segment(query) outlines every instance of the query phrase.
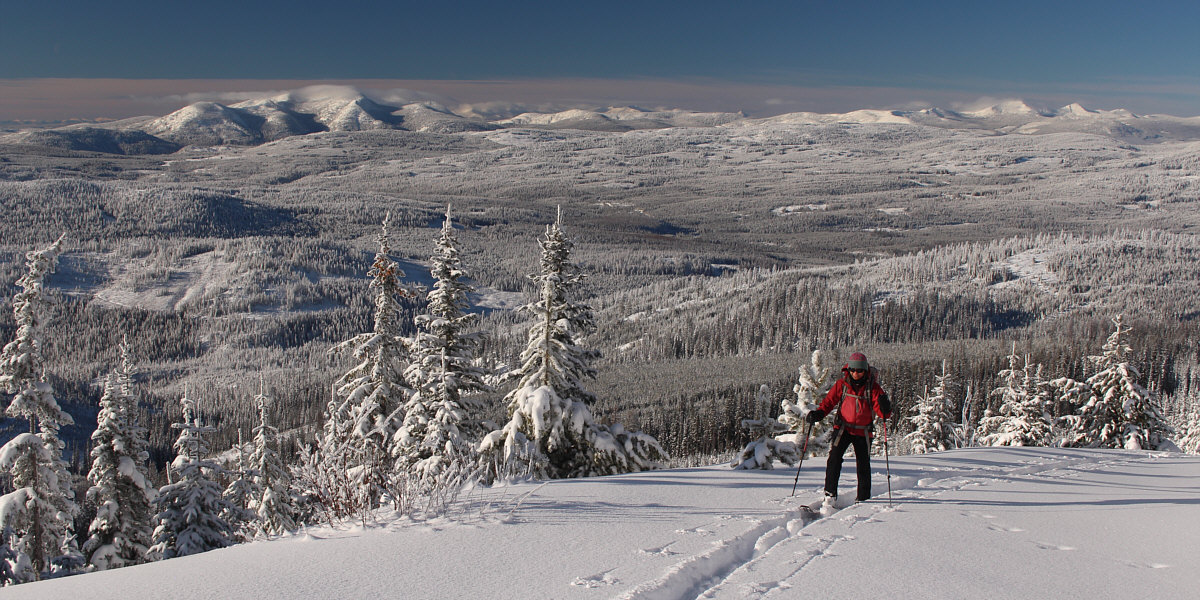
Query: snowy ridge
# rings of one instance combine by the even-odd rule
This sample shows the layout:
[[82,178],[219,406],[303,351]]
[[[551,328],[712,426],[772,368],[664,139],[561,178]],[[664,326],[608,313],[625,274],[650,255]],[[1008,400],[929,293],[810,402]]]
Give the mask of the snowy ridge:
[[574,109],[551,113],[528,112],[506,119],[494,121],[499,126],[535,126],[557,128],[596,129],[633,129],[664,128],[681,126],[688,127],[704,127],[720,125],[737,121],[745,117],[739,113],[711,112],[695,112],[683,110],[666,110],[648,111],[633,107],[613,107],[603,111]]
[[150,121],[143,126],[145,132],[160,138],[179,143],[208,145],[227,144],[250,144],[262,141],[261,133],[258,129],[262,119],[250,113],[212,102],[202,102],[190,105],[163,117]]
[[985,118],[1006,115],[1034,116],[1038,115],[1047,116],[1020,100],[1004,100],[997,103],[978,108],[968,109],[961,111],[961,115],[978,118]]
[[826,114],[806,112],[798,112],[754,120],[747,120],[743,124],[794,125],[803,125],[845,123],[864,124],[871,123],[914,124],[914,121],[901,111],[863,110],[858,110],[847,113],[839,114]]
[[[807,519],[799,506],[819,498],[825,464],[817,457],[804,462],[797,495],[790,496],[794,470],[741,471],[723,465],[474,490],[464,501],[459,522],[394,522],[381,513],[377,525],[314,528],[276,541],[263,541],[147,565],[24,585],[6,590],[6,597],[179,598],[409,597],[568,598],[789,598],[818,596],[836,588],[843,597],[987,597],[1001,600],[1034,597],[1113,597],[1192,598],[1200,577],[1193,484],[1200,475],[1200,456],[1167,453],[1041,448],[976,448],[890,459],[892,504],[889,508],[884,460],[873,458],[874,498],[823,518]],[[847,492],[854,486],[851,468],[840,483]],[[847,579],[846,572],[867,574]]]
[[938,108],[914,110],[860,110],[839,114],[828,114],[800,112],[759,119],[744,119],[733,122],[729,126],[797,126],[843,124],[890,124],[990,131],[1000,134],[1034,135],[1073,132],[1102,135],[1125,141],[1138,143],[1173,140],[1192,140],[1200,138],[1200,117],[1183,118],[1166,115],[1138,115],[1123,109],[1105,111],[1088,109],[1075,102],[1055,110],[1038,110],[1019,100],[1007,100],[987,106],[960,111]]
[[132,122],[129,126],[168,141],[189,145],[253,145],[293,136],[330,131],[340,132],[388,129],[402,129],[414,131],[453,132],[489,129],[489,125],[460,116],[435,103],[407,103],[402,106],[392,106],[375,101],[353,88],[337,86],[314,86],[265,98],[249,100],[229,105],[212,102],[198,102],[162,117],[144,122]]
[[1133,143],[1200,139],[1200,117],[1183,118],[1166,115],[1139,115],[1126,110],[1093,110],[1074,102],[1058,109],[1038,109],[1014,98],[956,110],[934,107],[913,110],[865,109],[841,113],[797,112],[757,119],[736,112],[701,112],[669,108],[649,110],[630,106],[530,111],[500,103],[465,104],[453,109],[428,99],[428,94],[414,93],[393,97],[390,104],[373,99],[354,88],[342,86],[314,86],[227,105],[201,101],[162,117],[131,119],[104,124],[76,125],[50,130],[72,139],[67,141],[18,133],[0,136],[0,143],[49,143],[112,153],[112,140],[96,141],[96,129],[141,133],[154,138],[126,148],[166,151],[147,142],[186,145],[255,145],[287,137],[331,131],[362,131],[384,129],[452,133],[508,128],[570,129],[608,132],[685,127],[740,127],[773,129],[818,126],[875,124],[989,131],[998,134],[1038,135],[1071,132],[1095,134]]

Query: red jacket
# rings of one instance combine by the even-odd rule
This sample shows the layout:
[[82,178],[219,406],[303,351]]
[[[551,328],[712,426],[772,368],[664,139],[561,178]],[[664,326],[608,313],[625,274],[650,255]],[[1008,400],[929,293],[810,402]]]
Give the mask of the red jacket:
[[870,427],[876,415],[886,421],[890,416],[890,404],[886,413],[881,403],[888,404],[885,393],[876,380],[876,370],[872,367],[861,383],[855,384],[851,377],[848,367],[843,367],[843,377],[837,381],[819,405],[819,410],[829,415],[837,408],[839,415],[834,427],[839,427],[845,424],[848,432],[857,435],[868,435]]

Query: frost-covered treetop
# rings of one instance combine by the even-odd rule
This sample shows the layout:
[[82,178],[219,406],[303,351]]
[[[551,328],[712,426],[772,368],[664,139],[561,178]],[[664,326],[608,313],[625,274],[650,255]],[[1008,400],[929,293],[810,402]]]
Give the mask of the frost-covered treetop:
[[15,338],[0,351],[0,389],[14,395],[6,411],[9,416],[28,420],[32,426],[40,427],[43,432],[56,437],[59,427],[73,423],[72,417],[60,408],[51,387],[46,381],[46,365],[41,353],[41,342],[38,336],[38,307],[44,300],[42,296],[45,277],[54,270],[65,237],[64,233],[48,248],[27,253],[27,273],[16,282],[21,289],[13,298],[14,315],[17,326]]
[[0,354],[0,386],[8,393],[17,393],[20,388],[41,377],[44,366],[36,333],[39,323],[37,308],[43,300],[42,294],[45,276],[54,271],[65,236],[65,232],[48,248],[27,253],[27,271],[16,283],[21,290],[13,297],[14,318],[17,328],[14,340],[5,346]]
[[1115,327],[1102,347],[1102,354],[1089,356],[1089,360],[1095,365],[1098,371],[1103,371],[1121,363],[1128,362],[1128,356],[1132,349],[1125,340],[1131,328],[1123,324],[1123,316],[1119,314],[1111,319]]

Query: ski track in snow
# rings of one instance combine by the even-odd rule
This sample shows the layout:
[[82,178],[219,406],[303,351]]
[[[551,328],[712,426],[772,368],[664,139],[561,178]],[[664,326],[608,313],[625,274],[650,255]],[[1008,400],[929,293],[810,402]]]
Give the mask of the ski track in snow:
[[[804,509],[813,498],[787,497],[778,502],[786,507],[778,517],[752,520],[753,526],[743,533],[714,543],[712,548],[700,554],[689,556],[669,567],[661,577],[641,584],[616,597],[623,600],[758,599],[793,596],[796,592],[792,583],[813,562],[837,556],[838,545],[852,543],[856,537],[850,534],[855,528],[884,522],[889,513],[903,510],[904,503],[931,499],[948,492],[1030,477],[1078,477],[1076,466],[1108,468],[1127,462],[1118,458],[1096,462],[1083,458],[1063,457],[1059,459],[1035,461],[1017,467],[969,469],[956,468],[937,471],[935,476],[920,478],[891,476],[891,501],[885,491],[866,502],[844,507],[827,516],[811,515]],[[1024,529],[1003,525],[997,516],[978,512],[961,513],[984,520],[989,530],[1006,534],[1024,533]],[[711,523],[675,532],[689,536],[715,536],[722,522],[736,517],[724,516]],[[573,584],[591,587],[610,584],[608,572],[576,579]],[[680,539],[659,547],[641,550],[641,554],[670,557],[680,553],[669,550]],[[1050,551],[1074,551],[1074,547],[1051,542],[1031,540],[1039,548]],[[1131,567],[1153,569],[1170,568],[1166,564],[1118,561]],[[791,560],[778,561],[780,554],[794,556]]]

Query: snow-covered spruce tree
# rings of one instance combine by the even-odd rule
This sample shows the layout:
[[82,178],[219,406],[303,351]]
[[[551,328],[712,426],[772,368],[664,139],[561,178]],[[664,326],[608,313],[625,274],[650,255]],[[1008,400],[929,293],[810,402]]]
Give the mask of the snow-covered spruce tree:
[[800,450],[794,442],[777,440],[774,436],[789,430],[788,426],[781,423],[776,419],[768,416],[767,411],[770,401],[769,387],[764,384],[760,388],[756,398],[757,414],[755,419],[743,419],[741,425],[750,432],[752,439],[730,466],[735,469],[757,469],[768,470],[773,469],[773,461],[777,459],[788,465],[794,465],[800,458]]
[[[389,476],[393,471],[390,453],[395,434],[404,422],[404,406],[413,391],[405,381],[404,374],[409,356],[406,340],[400,335],[401,298],[412,298],[415,292],[402,286],[399,279],[405,275],[389,255],[389,215],[385,220],[378,240],[379,247],[369,273],[375,308],[373,331],[357,335],[335,346],[330,352],[339,355],[350,354],[358,363],[336,381],[322,451],[330,469],[345,469],[349,479],[348,501],[352,512],[364,512],[376,507],[389,491]],[[350,516],[343,510],[338,510],[339,516]]]
[[997,436],[1001,434],[1008,417],[1000,412],[1001,406],[1015,406],[1023,403],[1021,396],[1025,393],[1024,380],[1024,370],[1018,367],[1020,357],[1016,352],[1014,342],[1012,351],[1008,357],[1009,367],[1000,371],[999,376],[1003,385],[992,390],[989,397],[998,399],[990,402],[995,408],[986,408],[975,432],[975,442],[984,446],[990,446]]
[[542,251],[539,274],[532,277],[540,292],[538,301],[521,308],[535,317],[526,348],[520,358],[521,365],[506,377],[519,380],[517,387],[506,397],[509,420],[501,429],[487,434],[480,446],[484,469],[482,480],[489,482],[501,477],[564,478],[611,474],[658,468],[667,455],[653,437],[639,432],[627,432],[618,424],[606,427],[595,422],[589,408],[595,401],[595,396],[584,387],[583,379],[596,376],[591,364],[600,354],[579,345],[579,339],[596,329],[590,307],[573,301],[571,295],[584,277],[569,259],[572,245],[561,229],[561,210],[555,223],[547,227],[545,237],[540,243]]
[[9,544],[16,557],[11,564],[14,569],[16,582],[23,583],[42,579],[65,572],[59,565],[66,562],[70,567],[82,562],[70,531],[70,518],[64,511],[61,493],[62,485],[53,466],[53,454],[40,436],[29,433],[20,433],[0,449],[0,468],[9,473],[15,490],[0,498],[0,527],[10,532]]
[[1026,356],[1026,369],[1027,373],[1026,388],[1029,405],[1025,407],[1025,413],[1030,416],[1028,420],[1029,427],[1025,432],[1027,439],[1039,446],[1054,446],[1055,432],[1053,410],[1057,391],[1052,381],[1047,379],[1044,373],[1044,365],[1039,363],[1031,370]]
[[82,547],[88,563],[96,571],[143,563],[151,542],[153,512],[152,504],[157,492],[148,479],[146,466],[148,459],[146,431],[136,424],[136,406],[132,391],[132,366],[129,343],[124,342],[121,347],[122,365],[107,379],[97,418],[97,428],[92,436],[92,465],[87,478],[92,484],[87,493],[87,499],[96,506],[96,515],[89,526],[89,537]]
[[1051,401],[1051,386],[1042,379],[1042,365],[1032,366],[1026,356],[1022,369],[1016,368],[1019,357],[1016,353],[1014,344],[1012,353],[1009,357],[1009,368],[1001,371],[998,375],[1006,382],[1005,386],[993,391],[993,395],[999,397],[1001,403],[998,410],[985,419],[987,431],[978,436],[979,443],[988,446],[1049,446],[1052,442],[1052,419],[1049,412]]
[[1052,421],[1052,446],[1059,447],[1066,447],[1072,445],[1076,438],[1076,431],[1079,427],[1078,409],[1087,402],[1090,397],[1090,389],[1087,384],[1068,377],[1062,377],[1049,382],[1050,403],[1051,411],[1059,416]]
[[1088,357],[1098,371],[1086,381],[1090,396],[1071,421],[1072,428],[1068,442],[1072,446],[1097,447],[1154,450],[1165,441],[1171,430],[1163,415],[1157,399],[1138,382],[1140,375],[1128,359],[1131,349],[1123,339],[1131,329],[1123,324],[1121,314],[1113,318],[1115,329],[1103,346],[1102,354]]
[[11,528],[7,527],[0,529],[0,587],[6,587],[22,583],[32,578],[32,569],[26,556],[24,561],[20,555],[13,549],[13,532]]
[[1192,454],[1200,454],[1200,410],[1193,410],[1188,416],[1187,421],[1178,445],[1181,451]]
[[[21,289],[13,298],[14,319],[17,329],[13,340],[0,349],[0,389],[9,394],[14,394],[8,410],[9,416],[29,419],[30,431],[37,430],[37,420],[44,412],[54,419],[60,418],[60,411],[44,376],[46,367],[41,351],[41,341],[39,337],[41,326],[39,310],[46,301],[43,295],[44,278],[54,271],[65,235],[44,250],[27,252],[27,271],[16,283]],[[59,424],[71,424],[60,420]]]
[[[82,546],[87,562],[93,570],[104,570],[126,566],[125,557],[118,554],[118,545],[123,545],[122,532],[120,495],[118,490],[121,476],[120,467],[125,449],[122,410],[115,374],[111,374],[106,380],[97,418],[97,427],[91,437],[93,448],[91,453],[92,465],[87,477],[91,485],[87,492],[87,501],[96,505],[96,514],[89,527],[89,537]],[[130,563],[134,564],[145,555],[148,545],[141,547],[141,553],[133,552]]]
[[405,373],[408,383],[415,391],[405,406],[405,420],[395,435],[392,451],[398,476],[407,480],[407,488],[428,495],[434,488],[445,489],[456,488],[475,471],[477,463],[477,446],[485,432],[480,419],[482,404],[478,394],[490,388],[484,381],[486,373],[474,360],[481,334],[471,331],[479,316],[468,312],[468,293],[473,290],[466,282],[449,207],[447,211],[431,262],[431,274],[435,282],[428,296],[428,307],[425,313],[416,317],[417,332],[412,344],[412,362]]
[[220,516],[231,508],[215,478],[221,475],[223,470],[216,462],[208,458],[209,448],[204,436],[215,429],[203,425],[196,414],[194,401],[188,398],[186,390],[181,400],[182,421],[171,426],[181,431],[174,445],[177,455],[167,471],[173,481],[162,487],[156,501],[159,512],[155,518],[158,524],[152,538],[151,556],[166,559],[194,554],[229,546],[233,543],[234,528]]
[[935,385],[931,393],[927,387],[914,408],[915,414],[907,419],[913,424],[914,430],[904,437],[914,455],[956,448],[955,421],[952,406],[946,394],[953,377],[947,372],[947,362],[943,359],[941,375],[935,377]]
[[[812,354],[810,363],[800,365],[798,381],[793,390],[796,394],[795,398],[785,398],[781,404],[781,412],[778,421],[788,427],[790,432],[776,437],[781,441],[790,441],[802,448],[804,441],[804,434],[809,431],[805,418],[808,413],[816,408],[834,382],[832,366],[828,364],[825,353],[816,349]],[[822,422],[813,426],[808,443],[808,455],[821,455],[827,453],[829,444],[828,434],[829,426]]]
[[0,449],[0,466],[11,475],[14,491],[0,498],[0,527],[12,528],[12,549],[18,554],[17,563],[30,565],[16,575],[23,581],[70,573],[83,565],[83,559],[72,531],[73,518],[80,511],[74,500],[72,477],[62,456],[63,443],[59,436],[60,427],[73,424],[73,418],[60,408],[46,376],[46,365],[41,353],[39,309],[43,301],[44,277],[54,269],[65,237],[61,237],[48,248],[27,253],[27,273],[16,282],[21,289],[13,298],[14,315],[17,327],[15,338],[0,351],[0,390],[13,395],[6,412],[8,416],[26,420],[32,433],[19,435]]
[[939,428],[941,424],[940,398],[936,398],[936,394],[931,394],[927,385],[912,409],[914,414],[906,418],[913,426],[913,431],[907,434],[901,439],[908,444],[908,451],[913,454],[923,454],[947,449],[944,447],[939,447],[937,441],[941,433]]
[[259,493],[249,504],[249,509],[255,514],[254,526],[258,533],[270,536],[282,534],[296,529],[295,512],[290,492],[291,478],[278,453],[278,430],[269,424],[267,415],[270,401],[261,389],[254,400],[259,412],[259,424],[254,430],[254,449],[250,459],[250,467],[255,473],[255,483]]
[[223,466],[226,483],[222,496],[228,502],[220,517],[229,525],[234,533],[232,542],[237,543],[247,541],[253,536],[256,530],[255,524],[256,516],[249,507],[253,499],[261,495],[261,490],[258,486],[258,472],[251,467],[241,430],[239,428],[237,442],[231,453],[232,466],[228,460]]

